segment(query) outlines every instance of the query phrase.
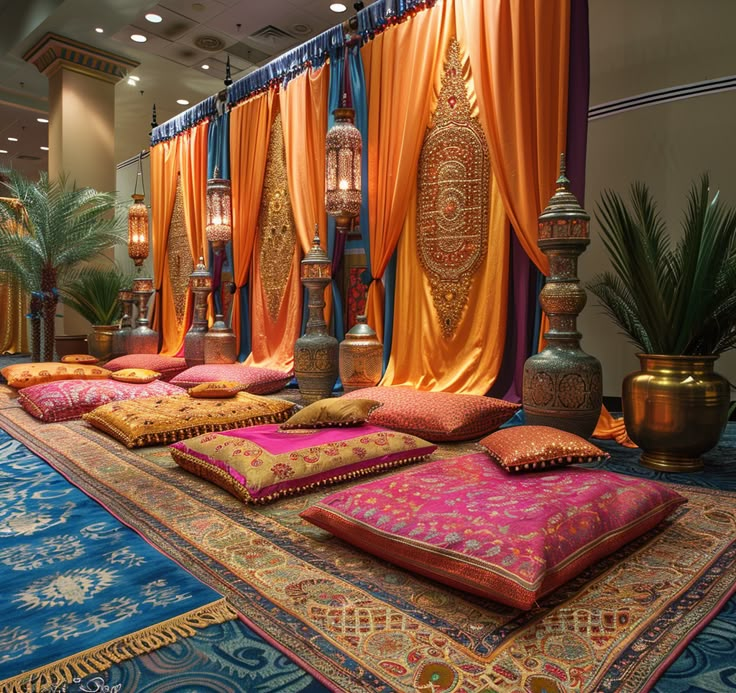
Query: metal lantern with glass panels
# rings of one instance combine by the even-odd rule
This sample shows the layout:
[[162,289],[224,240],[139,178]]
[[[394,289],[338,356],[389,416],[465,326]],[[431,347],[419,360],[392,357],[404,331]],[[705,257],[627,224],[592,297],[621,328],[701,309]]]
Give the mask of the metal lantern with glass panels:
[[354,126],[354,109],[346,107],[341,107],[334,110],[335,123],[328,132],[326,138],[326,157],[325,202],[327,215],[335,217],[338,231],[345,232],[349,230],[352,219],[360,214],[362,194],[361,189],[361,162],[362,140],[359,130]]
[[137,267],[140,267],[149,254],[149,220],[147,207],[143,203],[144,195],[140,194],[133,194],[132,197],[134,201],[128,211],[128,252],[129,256]]
[[215,252],[220,252],[232,237],[232,215],[231,184],[230,180],[217,177],[220,172],[216,169],[213,178],[207,180],[207,203],[206,234],[207,240],[212,243]]

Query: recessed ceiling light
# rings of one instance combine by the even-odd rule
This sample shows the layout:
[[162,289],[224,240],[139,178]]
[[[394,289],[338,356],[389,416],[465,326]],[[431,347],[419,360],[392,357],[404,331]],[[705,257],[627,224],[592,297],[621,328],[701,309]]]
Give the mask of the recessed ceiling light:
[[48,146],[41,146],[40,149],[44,151],[48,151],[49,150]]
[[42,123],[47,123],[49,122],[47,118],[39,117],[37,118],[37,122]]
[[134,42],[143,43],[147,41],[147,37],[141,34],[134,34],[130,36],[130,37]]
[[18,140],[18,138],[14,137],[7,137],[8,141],[17,142]]
[[188,105],[189,103],[189,101],[185,99],[178,99],[176,102],[177,104],[182,105]]
[[100,27],[96,27],[95,30],[96,33],[104,33],[104,29]]
[[140,79],[141,78],[135,75],[129,75],[128,79],[138,82]]
[[210,66],[207,64],[203,64],[202,66],[201,64],[201,69],[206,70],[210,69]]
[[152,23],[158,23],[162,22],[162,18],[160,15],[153,13],[148,13],[144,16],[146,20]]
[[128,85],[134,86],[136,85],[136,81],[130,78],[129,77],[127,81]]
[[347,9],[346,5],[345,5],[341,3],[332,3],[329,7],[330,10],[337,13],[341,13],[346,11]]
[[1,149],[0,150],[0,154],[7,154],[8,152],[7,150]]

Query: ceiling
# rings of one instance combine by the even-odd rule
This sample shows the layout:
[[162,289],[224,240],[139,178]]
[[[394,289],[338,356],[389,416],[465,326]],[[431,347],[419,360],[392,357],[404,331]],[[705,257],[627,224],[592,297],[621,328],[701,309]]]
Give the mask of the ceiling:
[[[352,0],[342,0],[347,10],[338,14],[328,8],[332,0],[162,0],[158,3],[147,0],[0,0],[0,166],[12,166],[30,177],[47,167],[47,125],[36,120],[48,115],[48,79],[21,57],[46,33],[51,32],[127,57],[141,64],[130,74],[140,79],[132,84],[126,78],[115,86],[115,160],[121,162],[148,147],[152,107],[155,103],[158,123],[162,123],[190,106],[177,104],[177,99],[186,99],[191,106],[222,89],[228,56],[235,81],[277,56],[353,15]],[[146,20],[145,14],[152,12],[163,18],[157,25]],[[148,41],[136,44],[129,36],[141,33]]]

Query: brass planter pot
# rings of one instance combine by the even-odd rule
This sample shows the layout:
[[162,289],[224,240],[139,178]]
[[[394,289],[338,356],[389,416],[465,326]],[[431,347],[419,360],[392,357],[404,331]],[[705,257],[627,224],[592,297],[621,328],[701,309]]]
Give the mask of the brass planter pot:
[[116,324],[112,325],[92,325],[93,332],[89,334],[87,339],[89,354],[93,355],[101,361],[106,361],[110,359],[113,349],[113,335],[120,327]]
[[727,422],[730,393],[728,381],[713,370],[717,356],[675,356],[639,354],[641,370],[630,374],[624,379],[622,404],[627,431],[630,437],[642,450],[641,465],[663,472],[694,472],[703,468],[702,455],[716,446]]

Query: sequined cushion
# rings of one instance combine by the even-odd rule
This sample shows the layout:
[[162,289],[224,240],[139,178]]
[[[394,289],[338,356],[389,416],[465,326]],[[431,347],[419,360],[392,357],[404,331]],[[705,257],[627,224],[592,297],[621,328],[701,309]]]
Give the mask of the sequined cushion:
[[147,397],[168,395],[184,392],[180,387],[158,381],[145,384],[137,384],[120,382],[105,378],[105,380],[69,380],[44,383],[22,389],[19,393],[18,401],[28,413],[46,422],[62,421],[77,418],[101,405],[108,403]]
[[237,363],[235,364],[209,364],[194,366],[177,375],[172,381],[180,386],[189,388],[204,382],[224,380],[240,383],[248,392],[261,395],[277,392],[285,387],[291,379],[291,374],[270,369],[246,366]]
[[133,402],[119,402],[99,407],[85,416],[84,420],[117,439],[130,448],[154,444],[170,443],[208,432],[266,423],[285,421],[294,409],[294,404],[285,400],[271,399],[240,391],[233,399],[197,399],[184,394],[168,397],[150,398]]
[[61,359],[61,363],[74,363],[90,365],[95,364],[100,360],[96,357],[89,354],[70,354],[64,355]]
[[365,551],[456,588],[521,609],[529,609],[540,599],[590,566],[655,527],[686,500],[673,489],[658,482],[598,470],[572,467],[529,475],[511,475],[489,461],[485,454],[478,453],[456,458],[439,460],[337,491],[302,512],[301,517]]
[[495,430],[518,410],[520,405],[494,398],[475,395],[420,391],[405,387],[382,387],[378,386],[344,394],[343,399],[365,398],[378,401],[383,405],[372,413],[369,418],[370,423],[414,434],[435,442],[460,441],[478,438]]
[[382,406],[379,401],[364,399],[348,399],[342,398],[328,398],[316,401],[310,404],[291,416],[286,422],[281,425],[281,429],[312,428],[318,428],[338,426],[352,426],[364,424],[371,412],[378,407]]
[[221,434],[206,434],[171,446],[172,457],[180,466],[220,486],[245,502],[267,502],[280,496],[297,493],[321,485],[357,477],[423,458],[432,453],[437,447],[416,437],[369,425],[353,428],[324,428],[316,430],[281,430],[274,424],[245,429],[232,430]]
[[188,393],[191,397],[200,398],[228,398],[233,397],[239,392],[244,390],[244,386],[233,381],[215,381],[211,382],[205,382],[188,389]]
[[485,449],[494,461],[510,472],[523,472],[573,464],[595,462],[608,459],[610,455],[581,437],[571,433],[547,426],[524,425],[512,427],[497,431],[479,441],[479,445]]
[[134,383],[148,383],[159,378],[161,374],[158,372],[152,370],[140,368],[125,368],[111,373],[110,377],[115,380],[123,382]]
[[15,364],[3,368],[0,372],[10,387],[23,388],[39,384],[60,380],[78,380],[107,379],[110,374],[109,370],[98,366],[82,364],[50,362]]
[[124,369],[135,368],[145,369],[155,371],[161,374],[160,379],[165,381],[169,381],[175,376],[185,370],[187,366],[184,358],[159,355],[160,354],[129,354],[124,356],[116,357],[105,364],[108,369],[112,371],[116,371]]

